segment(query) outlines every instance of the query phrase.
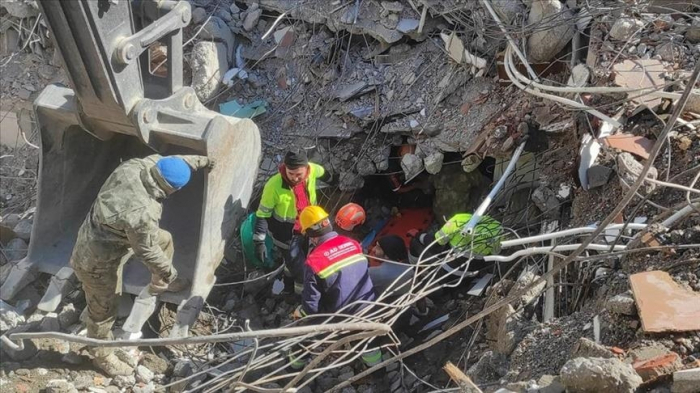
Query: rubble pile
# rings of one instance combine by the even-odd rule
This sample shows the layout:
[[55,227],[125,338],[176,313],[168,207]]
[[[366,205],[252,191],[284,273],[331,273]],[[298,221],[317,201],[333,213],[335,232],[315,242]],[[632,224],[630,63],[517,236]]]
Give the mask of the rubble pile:
[[[441,290],[422,317],[395,323],[397,343],[385,359],[423,345],[498,302],[506,303],[469,327],[364,379],[355,366],[331,367],[299,391],[324,393],[352,379],[342,392],[421,392],[454,386],[441,367],[450,360],[484,392],[697,392],[700,385],[700,261],[700,218],[697,214],[697,173],[700,162],[700,91],[696,86],[672,130],[662,134],[700,57],[700,9],[691,7],[679,11],[635,1],[535,0],[430,0],[396,1],[191,0],[192,23],[185,32],[186,77],[201,101],[225,115],[254,118],[263,139],[263,157],[258,169],[259,188],[277,169],[290,145],[307,148],[311,159],[339,176],[323,193],[334,206],[363,191],[372,195],[377,177],[392,177],[429,197],[436,220],[464,211],[473,211],[503,172],[520,144],[526,150],[487,212],[507,228],[506,240],[595,225],[607,217],[650,163],[645,182],[614,222],[632,227],[606,230],[592,242],[597,246],[555,274],[548,274],[574,248],[529,255],[528,247],[577,246],[590,231],[501,251],[504,258],[524,251],[526,256],[491,264],[480,291]],[[11,266],[26,256],[31,236],[36,188],[37,134],[30,103],[47,83],[66,82],[47,40],[46,28],[33,1],[14,0],[0,4],[0,81],[2,114],[12,113],[18,130],[12,144],[6,142],[4,120],[0,175],[1,240],[0,283],[5,281]],[[145,348],[129,353],[136,373],[127,377],[108,378],[91,370],[86,348],[58,340],[38,340],[19,351],[3,344],[0,386],[26,392],[40,386],[48,391],[139,392],[205,390],[227,373],[246,368],[248,356],[227,364],[227,359],[258,346],[253,340],[198,346],[173,346],[150,353]],[[248,328],[258,330],[289,326],[295,301],[270,291],[272,280],[263,280],[266,273],[236,271],[243,262],[223,260],[216,281],[245,283],[214,288],[194,334],[207,335]],[[71,291],[56,313],[36,308],[51,279],[44,277],[21,291],[16,300],[0,303],[0,332],[49,331],[83,334],[80,314],[85,304],[80,290]],[[367,197],[368,228],[397,214],[402,198],[397,192],[393,201]],[[154,333],[164,333],[173,323],[173,310],[162,307]],[[654,145],[664,141],[660,154],[651,157]],[[250,374],[259,379],[268,370],[261,367]],[[284,383],[269,383],[266,389],[281,389]]]

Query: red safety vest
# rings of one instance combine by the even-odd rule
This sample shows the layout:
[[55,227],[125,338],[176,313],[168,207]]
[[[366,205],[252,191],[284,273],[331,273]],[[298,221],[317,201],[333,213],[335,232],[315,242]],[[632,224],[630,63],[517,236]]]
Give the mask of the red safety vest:
[[306,263],[319,278],[325,279],[347,266],[365,260],[360,244],[355,240],[342,236],[337,236],[316,247],[308,256]]

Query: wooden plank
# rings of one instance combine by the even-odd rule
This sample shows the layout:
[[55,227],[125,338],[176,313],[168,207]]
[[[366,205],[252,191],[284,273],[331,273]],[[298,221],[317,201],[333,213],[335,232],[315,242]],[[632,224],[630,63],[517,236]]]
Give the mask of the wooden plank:
[[483,393],[478,387],[477,385],[472,382],[470,378],[466,375],[457,367],[451,362],[447,362],[443,368],[443,369],[453,381],[457,384],[460,389],[460,392],[465,393]]

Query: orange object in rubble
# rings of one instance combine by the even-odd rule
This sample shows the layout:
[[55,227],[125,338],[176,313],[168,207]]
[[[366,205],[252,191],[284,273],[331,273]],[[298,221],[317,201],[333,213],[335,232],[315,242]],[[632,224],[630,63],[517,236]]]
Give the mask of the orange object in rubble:
[[355,203],[348,203],[341,208],[336,215],[335,220],[336,224],[342,229],[346,231],[352,231],[356,226],[361,225],[365,222],[366,218],[366,214],[363,208],[359,205]]

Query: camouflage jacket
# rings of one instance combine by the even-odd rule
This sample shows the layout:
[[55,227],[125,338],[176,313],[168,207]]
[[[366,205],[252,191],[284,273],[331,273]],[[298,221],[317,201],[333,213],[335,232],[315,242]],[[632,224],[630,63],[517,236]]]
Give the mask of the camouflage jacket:
[[[172,268],[172,261],[165,254],[158,244],[159,223],[162,212],[162,200],[174,191],[154,168],[161,156],[156,154],[143,158],[131,159],[120,164],[108,178],[100,190],[88,214],[80,228],[72,260],[74,267],[86,270],[97,267],[105,269],[116,268],[130,247],[152,273],[168,281],[174,278],[176,273]],[[206,167],[210,161],[205,156],[180,156],[194,170]]]

